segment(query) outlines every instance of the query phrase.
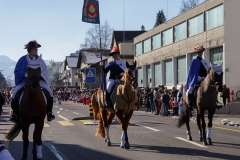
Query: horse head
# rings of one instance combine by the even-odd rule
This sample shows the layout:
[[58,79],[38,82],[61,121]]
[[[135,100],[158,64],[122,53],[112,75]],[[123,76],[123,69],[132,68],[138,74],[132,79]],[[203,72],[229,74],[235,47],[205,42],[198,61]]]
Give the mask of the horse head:
[[39,82],[41,77],[41,71],[40,67],[36,68],[36,69],[29,67],[27,67],[27,86],[31,88],[32,90],[36,90],[40,88]]
[[131,82],[134,88],[137,89],[138,85],[138,79],[137,81],[138,73],[138,72],[136,68],[137,62],[135,61],[133,65],[129,65],[129,64],[127,61],[126,64],[127,69],[129,69],[131,71],[132,75]]
[[220,92],[223,90],[222,83],[223,85],[223,74],[222,67],[222,63],[218,65],[214,65],[210,64],[211,68],[209,69],[208,74],[210,74],[212,78],[215,83],[217,91]]

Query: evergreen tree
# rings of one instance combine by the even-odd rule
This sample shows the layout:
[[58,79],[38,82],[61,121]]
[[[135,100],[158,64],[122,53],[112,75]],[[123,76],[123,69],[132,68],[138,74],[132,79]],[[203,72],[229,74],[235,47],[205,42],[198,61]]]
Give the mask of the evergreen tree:
[[156,22],[154,26],[155,27],[165,22],[166,22],[166,18],[163,10],[162,10],[158,12],[156,18]]

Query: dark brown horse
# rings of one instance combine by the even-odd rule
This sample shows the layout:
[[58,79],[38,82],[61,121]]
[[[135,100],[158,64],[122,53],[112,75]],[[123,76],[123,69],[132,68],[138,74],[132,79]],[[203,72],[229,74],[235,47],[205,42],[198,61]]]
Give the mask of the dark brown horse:
[[114,91],[111,99],[112,105],[113,103],[114,112],[110,112],[105,109],[104,107],[105,101],[103,97],[103,90],[99,89],[97,95],[98,95],[99,105],[99,112],[100,118],[96,134],[96,136],[98,136],[105,139],[107,146],[111,146],[111,143],[109,133],[109,126],[110,126],[115,115],[120,123],[120,124],[122,128],[121,147],[126,149],[130,149],[130,144],[129,144],[127,131],[130,119],[131,119],[137,96],[135,91],[134,88],[136,89],[137,85],[137,81],[136,76],[137,78],[136,61],[135,64],[131,66],[127,63],[127,67],[128,67],[125,71],[124,75],[121,80],[122,82]]
[[28,74],[26,88],[24,91],[21,102],[19,107],[20,121],[14,125],[8,134],[7,133],[6,139],[11,140],[18,136],[18,135],[21,129],[23,133],[22,137],[23,141],[23,151],[22,160],[28,159],[27,158],[27,152],[29,144],[28,136],[29,132],[29,128],[30,124],[35,124],[35,127],[33,135],[33,148],[32,152],[33,156],[33,159],[42,159],[42,141],[41,136],[44,124],[44,121],[47,110],[46,109],[46,103],[41,89],[39,83],[41,76],[41,70],[40,68],[34,69],[28,67],[27,70],[27,76]]
[[[201,84],[197,92],[195,104],[192,105],[197,109],[197,120],[198,130],[200,137],[200,141],[202,142],[203,140],[203,145],[212,145],[211,135],[212,125],[212,121],[214,113],[215,113],[217,100],[217,93],[222,91],[222,80],[223,78],[222,65],[218,65],[220,66],[211,66],[213,67],[208,70],[208,72],[207,76]],[[177,125],[179,128],[186,123],[187,131],[187,136],[188,140],[192,141],[192,138],[189,124],[191,113],[192,112],[187,111],[186,108],[186,104],[188,103],[186,97],[186,89],[184,85],[183,91],[184,107],[182,112],[178,120],[178,124]],[[208,111],[208,120],[207,137],[206,134],[206,125],[205,121],[204,116],[205,111]]]

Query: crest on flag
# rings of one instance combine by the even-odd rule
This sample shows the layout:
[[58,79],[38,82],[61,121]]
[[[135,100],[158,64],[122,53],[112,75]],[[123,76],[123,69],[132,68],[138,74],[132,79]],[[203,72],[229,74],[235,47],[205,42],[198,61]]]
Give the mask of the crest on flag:
[[82,21],[84,22],[98,24],[100,23],[99,12],[99,5],[98,0],[84,0],[83,10],[82,17]]

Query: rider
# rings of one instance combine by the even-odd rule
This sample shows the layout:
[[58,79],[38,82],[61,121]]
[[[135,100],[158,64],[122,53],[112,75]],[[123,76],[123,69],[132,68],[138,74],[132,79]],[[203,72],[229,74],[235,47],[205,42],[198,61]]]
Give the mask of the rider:
[[[10,121],[15,122],[15,123],[19,121],[19,100],[20,96],[15,96],[22,93],[20,93],[23,89],[26,84],[26,79],[27,75],[26,70],[29,62],[27,60],[28,56],[32,61],[29,63],[33,63],[37,61],[41,56],[39,58],[38,54],[38,50],[41,46],[35,39],[27,44],[26,44],[24,49],[27,49],[28,54],[23,56],[19,59],[17,63],[14,71],[15,77],[15,82],[16,86],[14,90],[13,90],[11,106],[13,113],[12,118],[11,116]],[[47,100],[47,120],[50,121],[56,118],[52,111],[53,103],[53,94],[48,83],[48,76],[47,67],[44,61],[41,59],[40,63],[41,73],[41,79],[39,83],[41,88],[45,89],[49,94],[49,96],[46,96]]]
[[106,86],[106,83],[105,82],[104,88],[107,88],[105,89],[106,101],[106,108],[110,108],[112,107],[110,99],[110,95],[111,95],[112,88],[115,84],[119,83],[119,79],[121,79],[124,74],[126,67],[125,63],[120,59],[120,53],[118,47],[113,47],[110,53],[109,52],[109,56],[112,56],[113,60],[109,62],[107,66],[105,67],[104,72],[104,79],[106,82],[106,77],[108,72],[110,71],[110,76],[108,81]]
[[191,61],[187,78],[186,87],[187,91],[186,94],[188,98],[188,101],[187,110],[192,111],[193,109],[192,104],[194,100],[194,86],[199,82],[204,80],[207,75],[207,72],[210,67],[208,62],[202,58],[203,53],[205,49],[202,45],[198,45],[194,47],[194,53],[197,53],[197,57]]

